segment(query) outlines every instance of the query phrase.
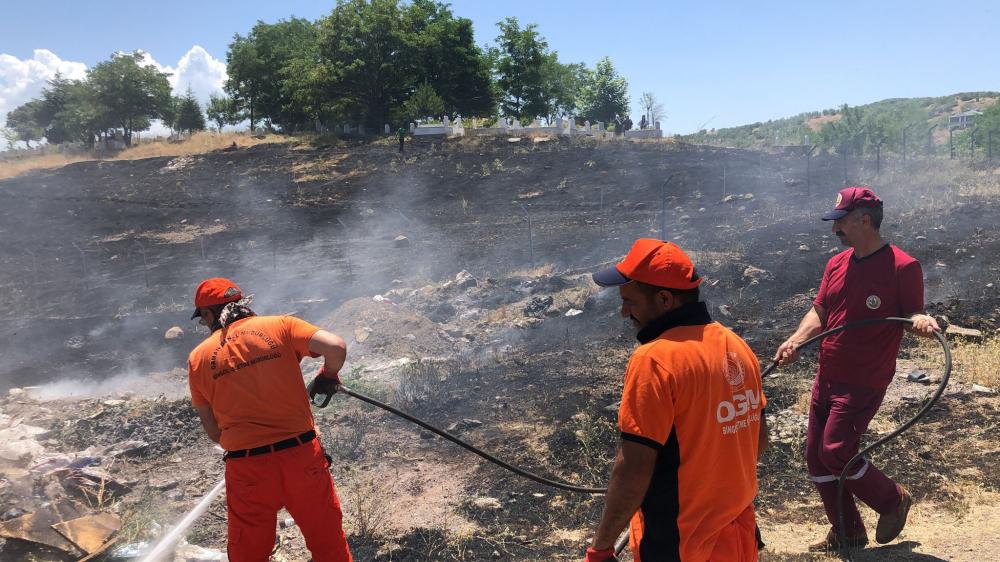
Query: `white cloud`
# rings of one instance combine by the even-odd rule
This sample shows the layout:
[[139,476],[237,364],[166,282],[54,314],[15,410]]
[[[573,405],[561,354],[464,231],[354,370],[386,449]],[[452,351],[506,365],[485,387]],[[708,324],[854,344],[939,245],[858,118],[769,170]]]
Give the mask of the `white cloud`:
[[194,45],[184,54],[175,66],[165,66],[160,64],[148,53],[143,52],[145,64],[151,64],[161,71],[170,74],[168,78],[173,94],[177,96],[185,95],[189,87],[200,102],[204,105],[212,94],[221,95],[223,85],[228,77],[225,62],[215,58],[199,45]]
[[7,113],[22,104],[38,96],[48,81],[58,73],[69,79],[79,79],[84,78],[87,66],[83,63],[63,60],[47,49],[35,49],[31,59],[22,60],[7,54],[0,54],[0,118],[5,122]]
[[[22,60],[7,54],[0,54],[0,122],[5,122],[7,112],[39,95],[46,84],[57,72],[70,79],[83,79],[88,67],[83,63],[63,60],[47,49],[36,49],[32,59]],[[193,45],[174,66],[162,66],[148,53],[143,53],[146,62],[171,75],[168,79],[174,95],[184,95],[189,86],[202,105],[206,104],[211,94],[220,94],[227,78],[225,62],[214,57],[199,45]]]

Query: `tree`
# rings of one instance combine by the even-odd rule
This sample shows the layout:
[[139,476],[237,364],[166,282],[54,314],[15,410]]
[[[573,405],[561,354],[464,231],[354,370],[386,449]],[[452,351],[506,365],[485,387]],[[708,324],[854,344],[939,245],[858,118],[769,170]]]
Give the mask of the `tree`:
[[242,121],[243,117],[232,99],[224,96],[217,96],[213,94],[210,97],[206,111],[208,119],[216,123],[218,131],[222,131],[223,126],[228,125],[235,125]]
[[415,87],[428,83],[444,102],[444,113],[467,115],[492,115],[495,111],[495,100],[493,94],[490,62],[483,51],[475,43],[471,19],[455,18],[448,5],[430,0],[414,0],[402,10],[406,32],[404,38],[415,55]]
[[360,119],[371,127],[378,129],[386,122],[392,108],[397,107],[408,97],[416,81],[414,38],[404,19],[398,0],[346,0],[338,3],[330,15],[319,22],[319,60],[323,67],[318,73],[324,82],[327,100],[337,100],[327,106],[341,113],[338,117]]
[[13,149],[16,142],[18,142],[18,134],[14,131],[6,127],[2,127],[0,130],[0,136],[2,136],[6,142],[9,150]]
[[126,146],[131,146],[133,132],[148,129],[152,119],[160,118],[163,111],[170,102],[170,86],[167,80],[168,75],[159,71],[152,64],[143,64],[144,57],[141,51],[130,53],[117,53],[109,60],[98,64],[88,71],[87,79],[96,94],[97,101],[107,109],[122,131]]
[[189,134],[193,132],[205,130],[206,126],[205,118],[200,105],[193,93],[189,88],[185,96],[180,99],[177,112],[177,129],[182,132],[187,131]]
[[294,60],[309,60],[312,64],[316,63],[317,26],[307,20],[298,17],[271,24],[258,21],[245,38],[236,34],[227,54],[227,70],[229,77],[226,86],[227,93],[250,115],[252,128],[261,116],[285,131],[293,131],[311,119],[294,100],[293,92],[286,87],[285,81],[289,76],[288,67]]
[[45,130],[45,136],[48,143],[57,144],[72,141],[84,142],[88,147],[93,147],[98,137],[116,127],[116,121],[108,108],[100,102],[92,85],[86,80],[68,80],[57,74],[42,92],[38,114],[40,123]]
[[161,120],[164,126],[169,127],[172,136],[177,129],[177,123],[180,109],[183,98],[171,95],[169,103],[164,106],[161,110]]
[[236,34],[227,53],[227,70],[228,78],[225,86],[225,90],[238,106],[247,113],[251,131],[254,131],[259,109],[258,104],[262,95],[264,70],[263,65],[257,53],[256,44],[250,39]]
[[663,107],[653,92],[643,92],[640,99],[640,104],[646,117],[647,121],[651,127],[655,127],[655,123],[661,119],[663,112]]
[[522,29],[517,18],[509,17],[497,24],[501,32],[496,40],[499,46],[494,56],[496,60],[497,85],[502,95],[500,106],[502,114],[528,119],[547,114],[550,106],[545,83],[543,68],[545,64],[548,46],[546,41],[540,37],[534,24],[529,24]]
[[611,121],[616,114],[624,116],[628,111],[627,81],[623,77],[619,76],[610,58],[605,56],[597,64],[589,79],[584,85],[580,94],[581,117],[593,121]]
[[578,110],[579,95],[581,88],[590,78],[590,72],[583,63],[560,63],[556,52],[552,52],[546,55],[542,69],[543,80],[546,85],[547,101],[546,115],[564,115],[575,114]]
[[418,87],[414,94],[403,104],[403,116],[405,120],[413,120],[424,117],[431,116],[439,117],[445,112],[445,105],[442,99],[429,84],[424,83]]
[[39,123],[38,115],[41,103],[37,100],[32,100],[15,108],[7,114],[6,121],[6,128],[11,130],[15,133],[17,141],[25,142],[28,148],[31,148],[31,142],[36,141],[40,141],[44,135],[44,131],[42,127]]

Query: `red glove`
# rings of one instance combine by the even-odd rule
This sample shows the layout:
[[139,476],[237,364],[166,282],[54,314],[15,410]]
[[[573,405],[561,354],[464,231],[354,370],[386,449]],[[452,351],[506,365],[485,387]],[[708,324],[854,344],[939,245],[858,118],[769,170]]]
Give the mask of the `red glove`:
[[597,550],[592,547],[588,547],[586,551],[584,562],[617,562],[613,547],[601,550]]

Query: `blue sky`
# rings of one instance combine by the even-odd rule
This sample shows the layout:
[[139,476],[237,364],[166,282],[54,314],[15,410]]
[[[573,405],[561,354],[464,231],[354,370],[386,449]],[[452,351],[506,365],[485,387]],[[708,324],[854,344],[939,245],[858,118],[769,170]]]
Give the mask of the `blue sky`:
[[[496,22],[509,15],[535,24],[563,61],[593,64],[607,54],[628,81],[634,114],[639,114],[637,99],[643,91],[653,91],[663,103],[667,116],[662,127],[669,132],[691,133],[702,126],[721,127],[792,115],[804,111],[897,97],[941,95],[970,90],[1000,90],[1000,2],[976,0],[959,3],[885,0],[825,2],[781,1],[590,1],[516,0],[494,1],[463,0],[451,2],[455,14],[472,19],[479,44],[490,43],[497,34]],[[37,0],[5,3],[0,10],[0,115],[37,90],[54,62],[45,56],[28,66],[38,48],[52,52],[59,61],[93,65],[119,50],[144,49],[161,65],[181,75],[175,88],[183,91],[189,83],[204,96],[218,81],[219,64],[234,33],[245,33],[257,19],[271,22],[294,15],[314,19],[328,14],[334,1],[193,1],[149,2],[139,0],[90,2]],[[205,49],[191,55],[193,45]]]

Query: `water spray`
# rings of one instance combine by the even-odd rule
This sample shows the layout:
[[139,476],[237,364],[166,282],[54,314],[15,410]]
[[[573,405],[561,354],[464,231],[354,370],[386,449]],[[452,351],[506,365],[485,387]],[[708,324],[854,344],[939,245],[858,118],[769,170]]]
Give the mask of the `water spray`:
[[225,480],[222,479],[188,512],[184,516],[171,530],[162,536],[152,549],[147,552],[140,560],[140,562],[163,562],[168,556],[172,557],[176,545],[195,521],[206,512],[211,503],[225,488]]

